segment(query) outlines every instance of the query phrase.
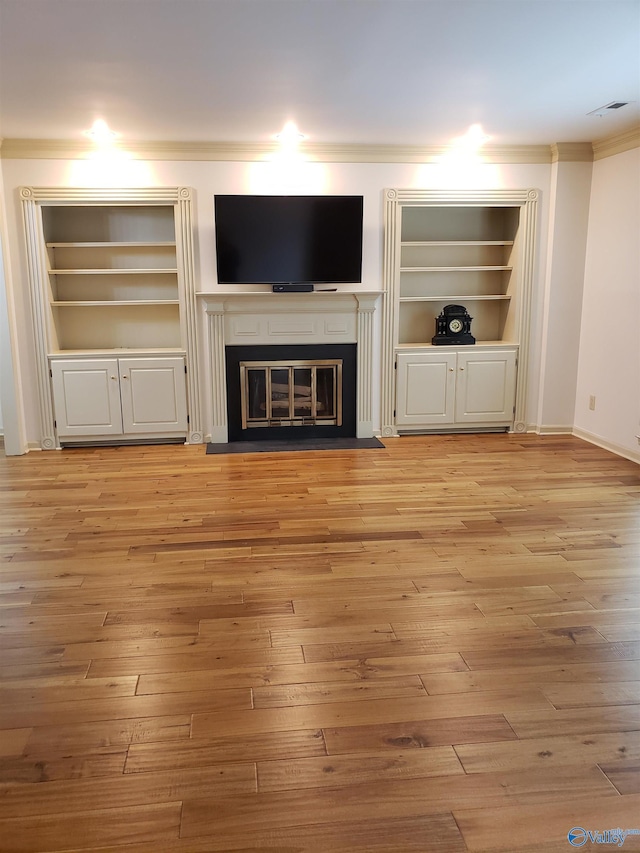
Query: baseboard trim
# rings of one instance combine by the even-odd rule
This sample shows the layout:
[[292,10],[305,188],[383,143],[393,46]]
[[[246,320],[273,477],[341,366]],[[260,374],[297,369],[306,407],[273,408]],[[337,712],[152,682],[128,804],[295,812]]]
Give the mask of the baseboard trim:
[[532,431],[540,435],[554,435],[573,434],[574,430],[572,425],[546,425],[542,426],[538,425],[533,427]]
[[612,442],[608,442],[600,437],[580,428],[574,427],[572,430],[572,434],[590,443],[636,463],[640,465],[640,454]]

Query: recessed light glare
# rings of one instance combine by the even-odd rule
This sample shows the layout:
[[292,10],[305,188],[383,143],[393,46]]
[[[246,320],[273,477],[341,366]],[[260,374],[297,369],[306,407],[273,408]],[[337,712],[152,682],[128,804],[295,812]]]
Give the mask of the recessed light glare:
[[90,129],[83,132],[84,134],[97,144],[104,145],[110,143],[116,137],[116,133],[109,128],[106,122],[102,119],[96,119]]
[[282,145],[295,145],[305,138],[304,134],[300,133],[294,121],[287,121],[284,126],[282,131],[274,136]]
[[454,140],[455,145],[468,151],[478,151],[491,137],[485,134],[480,124],[471,125],[465,135]]

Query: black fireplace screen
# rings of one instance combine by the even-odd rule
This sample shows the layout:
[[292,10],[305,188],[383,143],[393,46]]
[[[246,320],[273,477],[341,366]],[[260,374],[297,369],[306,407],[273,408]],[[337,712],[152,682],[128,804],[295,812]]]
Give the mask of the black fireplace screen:
[[320,360],[258,361],[240,361],[241,421],[243,430],[260,427],[312,426],[316,425],[337,426],[342,425],[342,360],[324,359]]

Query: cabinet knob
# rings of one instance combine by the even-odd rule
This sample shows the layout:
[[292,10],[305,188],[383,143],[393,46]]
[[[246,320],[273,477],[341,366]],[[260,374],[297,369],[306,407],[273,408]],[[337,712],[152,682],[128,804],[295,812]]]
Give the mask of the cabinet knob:
[[454,369],[453,368],[449,368],[449,372],[454,372]]
[[127,378],[128,380],[128,376],[126,374],[121,377],[126,380]]
[[113,375],[112,374],[110,378],[113,380],[116,380],[117,377]]
[[464,367],[460,367],[460,370],[463,371],[464,371],[465,368]]

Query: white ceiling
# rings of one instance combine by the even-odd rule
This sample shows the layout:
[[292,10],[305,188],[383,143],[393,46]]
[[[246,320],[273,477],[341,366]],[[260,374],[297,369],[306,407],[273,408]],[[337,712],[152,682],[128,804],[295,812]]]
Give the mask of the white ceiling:
[[[0,0],[0,134],[3,138],[77,139],[100,116],[126,140],[154,141],[258,142],[271,139],[288,118],[295,120],[310,142],[443,145],[478,122],[496,145],[594,141],[623,132],[640,124],[640,0]],[[592,110],[617,99],[634,103],[602,118],[586,115]]]

